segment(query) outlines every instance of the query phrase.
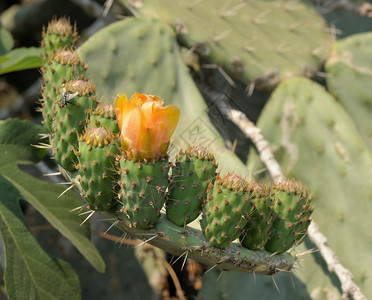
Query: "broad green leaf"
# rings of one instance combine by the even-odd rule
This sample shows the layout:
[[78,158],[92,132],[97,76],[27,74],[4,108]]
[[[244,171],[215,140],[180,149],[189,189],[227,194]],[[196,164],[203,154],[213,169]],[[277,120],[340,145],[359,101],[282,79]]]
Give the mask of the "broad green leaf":
[[0,66],[2,64],[10,58],[9,56],[3,55],[4,56],[0,56]]
[[20,147],[18,149],[23,152],[17,154],[17,160],[31,163],[33,162],[35,163],[40,161],[47,153],[47,149],[42,149],[31,146],[35,145],[41,142],[47,143],[47,140],[41,140],[41,135],[45,135],[45,130],[40,126],[33,124],[28,121],[24,121],[17,119],[8,119],[6,120],[0,121],[0,145],[15,145]]
[[38,133],[42,132],[41,127],[24,121],[10,119],[0,123],[0,173],[6,180],[10,182],[23,198],[32,205],[63,235],[72,242],[81,253],[98,271],[105,272],[105,265],[103,259],[89,239],[89,227],[87,222],[82,226],[80,226],[83,219],[79,217],[77,212],[71,214],[70,210],[82,205],[80,201],[73,191],[67,192],[60,198],[57,197],[65,190],[65,187],[38,180],[30,175],[24,173],[17,167],[17,163],[31,163],[36,161],[35,154],[31,154],[36,150],[30,144],[38,144]]
[[6,73],[40,67],[42,64],[42,62],[39,48],[32,47],[28,48],[18,48],[11,51],[0,57],[0,75]]
[[235,154],[225,148],[223,140],[208,118],[208,109],[203,98],[194,83],[182,58],[173,30],[166,24],[156,19],[140,18],[128,18],[110,25],[95,34],[79,48],[79,53],[89,66],[87,73],[96,85],[97,93],[106,102],[112,103],[117,93],[126,93],[129,97],[135,92],[147,93],[156,95],[163,99],[166,105],[171,104],[178,106],[182,112],[174,137],[174,144],[173,153],[178,152],[179,148],[194,143],[210,148],[216,156],[221,170],[226,171],[235,171],[243,174],[247,171],[245,167]]
[[1,188],[0,199],[0,231],[5,247],[6,266],[4,275],[7,293],[10,300],[27,299],[55,300],[60,299],[80,299],[80,287],[79,280],[75,272],[69,264],[58,259],[52,258],[43,250],[33,236],[24,220],[22,212],[19,206],[18,200],[21,199],[21,195],[10,182],[0,175],[0,184]]
[[0,23],[0,56],[4,55],[6,53],[12,49],[14,44],[14,41],[9,31],[4,28],[1,22]]

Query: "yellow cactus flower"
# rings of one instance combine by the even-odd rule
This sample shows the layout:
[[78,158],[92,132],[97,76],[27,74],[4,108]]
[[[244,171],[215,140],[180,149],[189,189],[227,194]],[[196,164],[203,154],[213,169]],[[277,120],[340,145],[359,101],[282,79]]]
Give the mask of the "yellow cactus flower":
[[123,151],[129,156],[141,160],[145,159],[150,160],[166,157],[170,139],[177,125],[180,113],[179,109],[173,105],[163,106],[164,102],[159,100],[157,96],[136,93],[128,100],[126,94],[121,94],[116,97],[114,104],[119,127],[121,132],[120,138]]

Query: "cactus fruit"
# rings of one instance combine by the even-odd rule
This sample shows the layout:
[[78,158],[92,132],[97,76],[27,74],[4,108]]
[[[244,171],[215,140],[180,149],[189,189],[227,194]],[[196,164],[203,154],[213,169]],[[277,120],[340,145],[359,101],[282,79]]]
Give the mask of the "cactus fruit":
[[262,248],[266,244],[270,234],[271,226],[272,228],[273,216],[272,212],[273,206],[273,199],[272,194],[269,188],[262,185],[262,184],[256,183],[253,186],[252,197],[251,195],[252,207],[252,211],[251,215],[247,216],[247,223],[244,228],[242,233],[239,238],[242,245],[247,248],[253,250],[257,250]]
[[107,128],[87,128],[84,134],[79,137],[79,150],[77,154],[79,165],[77,181],[79,182],[81,190],[81,195],[87,202],[92,210],[101,211],[105,211],[109,209],[116,203],[115,199],[116,195],[115,188],[117,180],[117,172],[115,168],[115,158],[119,153],[119,147],[115,142],[114,135]]
[[85,125],[87,116],[96,105],[95,87],[85,80],[73,80],[68,82],[63,86],[64,92],[60,95],[58,104],[56,108],[55,120],[53,120],[53,125],[54,133],[52,133],[52,144],[54,157],[58,164],[62,166],[66,170],[71,172],[74,171],[77,163],[77,159],[75,154],[78,144],[77,135],[83,132]]
[[277,253],[283,253],[292,247],[297,243],[302,241],[306,233],[311,221],[310,216],[312,212],[311,203],[312,199],[308,194],[304,186],[300,183],[288,180],[286,180],[273,185],[272,189],[273,189],[275,196],[274,205],[273,209],[275,214],[274,220],[271,229],[271,233],[265,247],[266,250]]
[[67,18],[62,18],[58,19],[55,19],[50,22],[46,28],[44,26],[42,33],[42,43],[41,41],[42,57],[45,63],[49,58],[53,56],[54,52],[62,48],[71,49],[73,48],[77,40],[78,36],[76,29],[76,26],[73,27],[70,22]]
[[82,77],[87,67],[80,61],[79,57],[75,51],[65,50],[59,50],[47,62],[42,69],[43,76],[45,84],[42,88],[43,92],[42,109],[42,113],[44,120],[44,126],[50,134],[53,132],[52,125],[52,121],[56,113],[57,97],[60,92],[59,88],[65,83],[70,80],[75,79],[78,77]]
[[156,162],[152,161],[139,161],[123,156],[120,160],[120,168],[119,172],[121,176],[119,180],[120,191],[118,197],[122,204],[122,208],[120,210],[126,218],[130,220],[132,228],[143,229],[152,228],[160,216],[160,212],[166,200],[167,195],[169,164],[168,160],[164,158]]
[[235,174],[228,174],[223,177],[218,177],[213,185],[209,185],[206,203],[204,203],[201,224],[202,231],[211,245],[220,248],[226,248],[233,241],[240,236],[245,225],[246,225],[248,216],[251,212],[251,202],[250,195],[253,189],[253,186],[241,177]]
[[99,103],[95,109],[94,109],[89,118],[89,122],[86,127],[103,127],[107,128],[114,134],[118,134],[119,132],[118,121],[117,123],[114,105],[112,104]]
[[[226,1],[205,0],[187,2],[180,0],[144,0],[140,1],[120,0],[127,6],[131,6],[137,15],[145,16],[150,15],[164,21],[172,26],[177,33],[179,41],[212,63],[220,66],[231,76],[240,80],[247,85],[251,83],[261,89],[272,89],[283,79],[297,75],[311,76],[320,68],[328,53],[328,45],[331,41],[331,35],[326,32],[326,22],[310,4],[299,1],[294,2],[285,0],[271,1],[236,0]],[[139,6],[137,2],[142,2]]]
[[214,180],[217,165],[213,155],[208,152],[204,147],[192,145],[188,147],[186,151],[180,153],[175,163],[172,167],[171,183],[170,183],[168,199],[166,203],[166,214],[169,220],[179,226],[184,226],[197,218],[201,211],[201,206],[206,197],[207,186]]

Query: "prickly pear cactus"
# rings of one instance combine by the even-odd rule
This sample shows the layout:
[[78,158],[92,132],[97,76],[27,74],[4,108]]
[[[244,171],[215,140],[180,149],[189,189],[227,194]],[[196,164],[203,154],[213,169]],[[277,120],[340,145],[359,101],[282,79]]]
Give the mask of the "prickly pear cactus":
[[57,51],[61,49],[72,49],[77,41],[78,35],[76,30],[76,26],[72,26],[70,22],[67,18],[61,18],[57,19],[54,19],[48,24],[46,28],[44,26],[42,33],[42,41],[41,43],[42,55],[44,62],[47,62],[50,57]]
[[331,39],[330,34],[326,33],[327,25],[323,19],[309,3],[282,0],[278,1],[242,1],[238,0],[228,1],[207,0],[186,2],[181,0],[144,0],[140,1],[120,0],[123,4],[130,6],[138,15],[156,17],[171,25],[174,29],[181,43],[185,45],[213,63],[221,66],[234,78],[241,79],[246,85],[251,83],[261,89],[266,88],[271,89],[283,79],[296,75],[313,75],[321,66],[326,57]]
[[[176,108],[159,113],[163,103],[157,96],[147,95],[136,92],[130,101],[123,95],[115,102],[117,117],[120,121],[120,130],[121,146],[120,153],[114,142],[114,134],[107,129],[116,122],[112,119],[113,110],[110,106],[96,108],[95,89],[87,80],[79,79],[69,81],[63,85],[55,106],[56,112],[53,122],[52,144],[57,162],[70,173],[77,169],[78,176],[72,179],[81,190],[81,194],[89,204],[89,208],[115,220],[115,224],[129,234],[142,239],[150,237],[147,241],[160,246],[173,255],[179,255],[184,252],[190,257],[209,264],[216,264],[220,269],[273,274],[285,270],[290,272],[296,259],[289,254],[274,255],[265,250],[252,251],[232,242],[238,238],[252,213],[251,200],[256,194],[257,184],[249,183],[236,174],[220,175],[214,185],[213,180],[216,170],[215,158],[201,147],[189,149],[179,157],[171,175],[176,177],[169,181],[170,164],[167,152],[170,141],[166,129],[173,132],[177,124],[179,112]],[[132,87],[155,86],[159,81],[148,80],[149,75],[156,70],[163,70],[173,81],[168,83],[163,77],[155,79],[167,83],[161,86],[165,92],[173,96],[171,101],[182,101],[186,116],[197,117],[197,127],[207,119],[202,114],[194,115],[192,104],[198,103],[193,96],[200,97],[182,61],[172,32],[165,24],[153,19],[132,19],[114,24],[107,29],[115,36],[119,33],[126,33],[125,46],[135,48],[145,42],[153,46],[150,61],[154,70],[150,70],[146,61],[139,59],[127,60],[132,73],[125,69],[125,80],[129,78],[135,82]],[[181,215],[172,211],[167,214],[185,227],[181,229],[160,212],[172,191],[175,199],[181,198],[179,204],[186,206],[187,197],[195,198],[191,210],[182,208]],[[112,66],[105,64],[99,75],[107,92],[112,93],[120,86],[115,80],[122,82],[110,68]],[[203,201],[202,232],[185,225],[189,220],[198,216],[200,203]],[[184,186],[169,186],[181,179],[193,188],[199,185],[203,188],[194,195],[183,195],[181,191]],[[108,43],[113,51],[104,52],[110,59],[111,55],[122,55],[122,49],[116,46],[123,40],[117,40],[112,44]],[[152,120],[154,124],[145,124],[147,120]],[[164,126],[167,120],[173,126]],[[209,189],[207,195],[204,190],[207,185]],[[100,36],[106,36],[106,30]],[[113,98],[107,94],[106,99]],[[136,122],[138,129],[132,124]],[[161,140],[166,136],[166,141]],[[143,148],[135,146],[147,146]]]
[[372,109],[372,95],[371,91],[372,71],[372,62],[371,58],[372,52],[372,33],[370,32],[351,36],[336,42],[332,45],[332,50],[325,66],[327,73],[327,85],[330,91],[350,115],[357,126],[366,143],[372,147],[372,121],[371,117]]
[[53,120],[57,111],[57,105],[59,105],[57,97],[61,92],[61,86],[68,81],[83,76],[85,72],[86,67],[80,60],[76,52],[69,50],[59,50],[48,60],[42,68],[43,77],[45,84],[42,88],[43,92],[42,93],[43,98],[41,103],[42,105],[42,113],[44,120],[44,126],[50,134],[53,132],[52,125]]
[[183,152],[180,153],[172,169],[171,184],[170,182],[168,199],[166,203],[166,214],[169,220],[179,226],[184,226],[197,218],[201,212],[201,206],[204,200],[206,200],[207,188],[210,183],[213,183],[217,166],[214,156],[203,147],[194,145],[189,147]]
[[119,148],[115,141],[113,133],[108,129],[102,127],[98,128],[87,128],[84,134],[79,137],[79,145],[77,154],[78,160],[78,170],[79,174],[77,178],[81,190],[81,195],[89,205],[90,209],[98,211],[104,211],[109,209],[116,204],[116,195],[117,197],[116,185],[118,178],[118,174],[115,168],[115,159],[119,152]]
[[242,178],[235,174],[229,174],[221,178],[217,178],[214,184],[209,186],[207,199],[204,204],[201,225],[202,231],[211,245],[220,248],[225,248],[233,241],[241,235],[243,229],[247,222],[247,217],[251,212],[251,200],[250,195],[252,190],[252,186]]
[[247,216],[247,223],[244,228],[239,238],[242,245],[247,248],[253,250],[257,250],[263,248],[266,244],[268,240],[270,235],[274,216],[273,211],[274,202],[273,199],[274,198],[272,194],[271,189],[259,183],[254,183],[251,199],[252,205],[252,213]]
[[286,251],[304,240],[309,225],[311,221],[310,216],[312,212],[311,201],[311,197],[307,194],[307,190],[300,183],[286,180],[276,184],[272,187],[275,197],[273,210],[275,214],[269,238],[265,245],[265,249],[274,253],[282,253]]
[[113,134],[117,134],[119,133],[119,129],[118,124],[116,118],[114,105],[112,104],[103,103],[99,103],[95,109],[92,112],[89,117],[88,123],[87,126],[90,127],[104,127],[109,129]]
[[131,227],[139,229],[145,229],[153,227],[159,218],[161,210],[167,198],[168,174],[170,166],[168,160],[164,158],[156,162],[143,161],[139,162],[123,156],[120,160],[120,171],[121,176],[119,181],[120,191],[118,197],[122,205],[121,210],[123,217],[130,220]]
[[66,83],[63,87],[64,91],[60,96],[57,107],[57,111],[52,125],[54,130],[52,134],[52,143],[54,157],[58,164],[62,166],[66,170],[71,172],[76,170],[77,158],[75,154],[78,144],[78,134],[82,134],[86,121],[87,117],[96,105],[95,87],[85,80],[73,80]]
[[[295,177],[308,186],[312,193],[317,196],[313,199],[315,209],[312,219],[316,222],[322,232],[327,236],[330,247],[334,250],[341,263],[353,273],[355,281],[361,288],[367,298],[372,297],[372,291],[368,278],[372,278],[372,271],[367,266],[372,265],[372,258],[370,254],[370,229],[372,222],[369,213],[372,209],[372,204],[370,200],[372,171],[372,154],[370,149],[365,143],[352,120],[346,112],[323,87],[305,78],[293,78],[282,83],[272,95],[265,107],[257,124],[275,151],[275,156],[287,177]],[[302,268],[311,269],[311,273],[299,272],[296,276],[307,285],[310,294],[318,294],[322,291],[337,292],[338,288],[326,278],[323,267],[301,261]],[[262,163],[253,149],[249,156],[248,168],[252,173],[263,168]],[[314,260],[324,262],[321,258],[314,254]],[[262,176],[255,180],[263,179]],[[312,245],[307,243],[311,249]]]

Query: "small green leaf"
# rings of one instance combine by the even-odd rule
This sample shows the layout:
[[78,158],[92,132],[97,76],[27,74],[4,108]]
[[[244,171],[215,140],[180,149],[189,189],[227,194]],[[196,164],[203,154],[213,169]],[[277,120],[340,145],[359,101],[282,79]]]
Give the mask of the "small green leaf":
[[40,67],[42,64],[40,49],[33,47],[28,48],[18,48],[11,51],[0,57],[0,62],[3,61],[0,65],[0,75],[3,74],[16,71]]
[[79,280],[76,274],[69,264],[58,259],[52,258],[43,250],[33,236],[24,220],[23,215],[18,202],[21,196],[11,183],[7,181],[4,177],[0,175],[0,184],[1,188],[0,199],[0,231],[5,247],[6,266],[4,275],[7,293],[10,300],[15,299],[43,299],[47,300],[60,299],[80,299],[80,289]]
[[[4,28],[1,22],[0,23],[0,55],[3,55],[12,49],[14,44],[14,41],[9,31]],[[1,59],[0,61],[1,63]]]

